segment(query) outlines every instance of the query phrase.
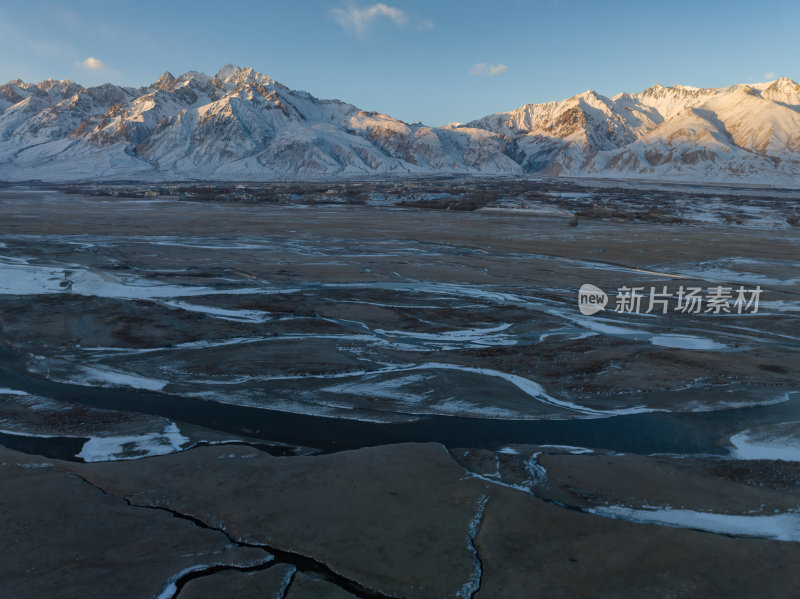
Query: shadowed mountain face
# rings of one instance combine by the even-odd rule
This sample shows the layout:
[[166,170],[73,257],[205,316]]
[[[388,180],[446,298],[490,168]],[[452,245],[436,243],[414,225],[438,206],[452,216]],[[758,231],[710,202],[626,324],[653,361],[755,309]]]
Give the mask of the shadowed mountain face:
[[609,99],[591,90],[560,102],[526,105],[514,111],[491,115],[464,125],[433,127],[407,123],[336,100],[320,100],[305,92],[291,90],[256,70],[225,65],[214,77],[192,71],[176,77],[166,72],[150,87],[132,88],[108,84],[86,88],[72,82],[48,80],[33,85],[16,80],[0,86],[0,180],[188,179],[257,179],[449,174],[521,175],[527,174],[729,180],[791,184],[800,180],[800,85],[786,78],[767,83],[710,89],[657,85],[635,95],[621,94]]

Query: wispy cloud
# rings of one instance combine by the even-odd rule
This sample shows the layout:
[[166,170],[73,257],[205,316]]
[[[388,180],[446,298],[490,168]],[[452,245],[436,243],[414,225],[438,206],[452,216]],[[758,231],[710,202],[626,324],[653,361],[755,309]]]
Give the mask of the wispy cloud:
[[408,21],[408,17],[403,10],[381,3],[377,3],[372,5],[361,8],[351,4],[344,7],[339,7],[331,9],[330,14],[333,19],[347,31],[360,37],[364,36],[374,21],[379,18],[387,18],[392,21],[398,26],[402,26]]
[[[65,40],[56,40],[49,36],[38,35],[21,24],[8,22],[4,14],[0,14],[0,55],[12,55],[17,54],[21,56],[30,53],[36,56],[52,60],[54,56],[74,55],[75,51],[71,43]],[[14,76],[18,76],[20,71],[14,71]]]
[[100,60],[91,56],[83,61],[74,63],[79,67],[90,70],[108,70],[108,67]]
[[427,18],[420,18],[417,23],[416,29],[423,31],[429,31],[434,29],[435,27],[434,23],[431,19]]
[[764,78],[769,81],[773,80],[778,78],[777,74],[773,71],[769,71],[764,73]]
[[499,63],[495,64],[477,63],[469,71],[472,75],[481,76],[479,75],[495,76],[504,73],[508,68],[505,64]]

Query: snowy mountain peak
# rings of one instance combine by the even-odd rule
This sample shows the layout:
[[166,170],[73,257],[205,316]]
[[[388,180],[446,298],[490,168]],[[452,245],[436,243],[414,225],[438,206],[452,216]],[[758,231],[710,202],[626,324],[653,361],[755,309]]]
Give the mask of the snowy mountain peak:
[[214,78],[220,81],[226,81],[233,77],[241,71],[244,70],[240,67],[229,63],[222,66]]
[[589,89],[572,97],[579,99],[585,99],[590,101],[605,98],[600,94],[599,94],[593,89]]
[[435,127],[406,123],[376,111],[365,111],[338,100],[320,100],[306,92],[291,90],[252,68],[228,64],[212,77],[192,70],[177,77],[166,71],[148,88],[131,88],[107,84],[86,88],[67,80],[47,80],[34,85],[16,79],[0,87],[0,180],[163,179],[269,179],[290,177],[362,176],[372,174],[425,175],[445,173],[496,174],[544,173],[550,175],[766,180],[800,185],[800,85],[785,77],[765,83],[713,88],[655,85],[639,93],[621,93],[609,98],[591,89],[560,101],[530,104],[464,124]]
[[784,76],[768,84],[765,91],[782,92],[795,92],[800,91],[800,85],[791,79]]
[[774,81],[761,85],[761,95],[763,98],[778,102],[784,105],[800,107],[800,85],[788,77],[782,77]]
[[38,88],[44,91],[49,91],[56,87],[63,87],[71,85],[73,83],[70,79],[58,80],[50,78],[39,82],[37,85]]
[[152,87],[165,90],[171,89],[176,79],[169,71],[165,71],[155,82]]
[[193,70],[184,73],[175,79],[174,86],[175,88],[179,88],[187,86],[199,89],[208,89],[213,85],[215,80],[203,73]]
[[232,92],[250,84],[256,84],[266,86],[277,84],[270,77],[249,67],[239,67],[231,64],[227,64],[221,68],[217,74],[213,79],[213,84],[227,92]]
[[642,96],[653,96],[660,97],[667,94],[672,90],[684,91],[679,89],[681,88],[666,87],[658,83],[650,87],[635,95]]
[[71,95],[83,89],[82,87],[67,79],[60,80],[49,79],[36,83],[36,88],[51,95],[57,95],[64,97]]

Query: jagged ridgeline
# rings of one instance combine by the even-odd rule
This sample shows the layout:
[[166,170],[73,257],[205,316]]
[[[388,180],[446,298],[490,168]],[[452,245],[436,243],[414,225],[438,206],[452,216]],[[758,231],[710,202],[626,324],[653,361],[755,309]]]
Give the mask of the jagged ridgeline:
[[107,84],[86,88],[67,80],[31,84],[16,80],[0,86],[0,180],[23,181],[208,179],[213,180],[265,180],[281,178],[404,176],[443,174],[514,175],[534,174],[582,176],[647,177],[796,184],[800,179],[800,86],[786,77],[767,83],[706,89],[657,85],[637,94],[620,94],[610,99],[591,90],[562,101],[526,105],[514,111],[491,115],[469,123],[435,127],[408,123],[336,100],[320,100],[305,92],[295,91],[250,68],[226,65],[213,77],[192,70],[176,78],[167,71],[151,86],[134,88]]

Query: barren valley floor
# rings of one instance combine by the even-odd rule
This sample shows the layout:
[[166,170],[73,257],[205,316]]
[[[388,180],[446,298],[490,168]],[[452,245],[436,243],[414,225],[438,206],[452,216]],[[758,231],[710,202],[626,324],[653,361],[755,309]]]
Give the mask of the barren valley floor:
[[[0,595],[11,597],[368,597],[790,596],[800,581],[800,243],[795,196],[766,190],[645,190],[635,185],[596,188],[512,182],[452,196],[443,182],[381,190],[301,194],[282,187],[280,203],[238,192],[143,198],[125,189],[118,197],[19,187],[0,188],[0,510],[2,521]],[[675,311],[645,313],[650,288],[761,288],[757,313]],[[579,312],[578,288],[591,283],[612,296],[604,311],[589,316]],[[615,312],[614,295],[623,287],[644,289],[640,314]],[[527,184],[525,201],[514,194]]]

